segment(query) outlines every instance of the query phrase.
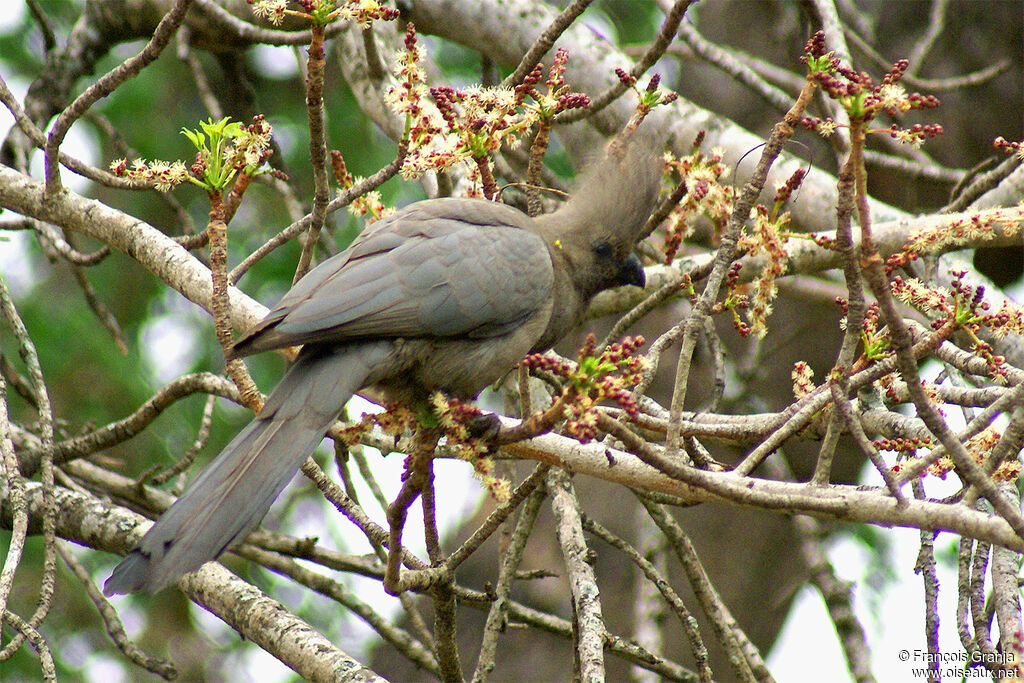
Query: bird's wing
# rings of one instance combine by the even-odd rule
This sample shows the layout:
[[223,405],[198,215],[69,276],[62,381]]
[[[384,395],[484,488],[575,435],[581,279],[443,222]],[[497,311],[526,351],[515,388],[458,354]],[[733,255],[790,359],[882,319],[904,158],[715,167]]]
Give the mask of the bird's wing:
[[551,260],[543,240],[528,229],[530,219],[513,208],[483,200],[443,199],[419,202],[369,227],[346,251],[321,263],[294,286],[260,324],[235,345],[235,356],[311,342],[337,342],[372,337],[490,337],[506,333],[550,303],[553,275]]

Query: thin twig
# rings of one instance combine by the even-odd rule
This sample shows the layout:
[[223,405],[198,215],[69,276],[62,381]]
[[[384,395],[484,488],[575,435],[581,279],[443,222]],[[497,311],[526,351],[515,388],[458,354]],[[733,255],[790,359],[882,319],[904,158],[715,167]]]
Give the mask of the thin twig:
[[339,582],[331,579],[300,564],[266,551],[251,547],[243,546],[237,550],[242,556],[292,580],[336,602],[359,617],[368,625],[385,641],[417,665],[437,676],[440,672],[437,661],[433,654],[407,633],[393,624],[391,619],[380,614],[367,603]]
[[573,0],[566,7],[538,37],[524,55],[515,69],[500,85],[504,88],[512,88],[522,83],[540,60],[550,49],[561,35],[584,10],[590,5],[593,0]]
[[[53,456],[44,454],[41,459],[41,482],[43,495],[42,524],[44,551],[38,598],[36,608],[26,624],[29,630],[21,629],[0,652],[0,661],[6,661],[21,645],[25,638],[41,624],[52,606],[56,579],[56,519],[57,513],[54,495],[55,481]],[[42,445],[47,452],[52,451],[54,440],[54,419],[49,394],[41,367],[38,353],[25,325],[15,306],[5,281],[0,276],[0,313],[17,341],[20,354],[25,363],[37,407]],[[1,577],[5,583],[0,586],[0,607],[5,615],[12,614],[6,610],[16,568],[21,559],[21,547],[17,552],[9,555],[10,565],[6,560]],[[41,660],[49,653],[44,643],[33,643],[44,648],[40,653]],[[17,474],[11,472],[11,478],[18,478]],[[4,457],[5,470],[9,460]],[[0,435],[2,439],[7,440],[7,435]],[[6,414],[6,401],[3,409]]]
[[[507,623],[507,607],[512,588],[512,582],[546,495],[544,489],[534,487],[523,504],[517,521],[506,550],[501,559],[497,586],[494,588],[495,599],[488,612],[484,628],[476,667],[472,679],[473,683],[485,683],[494,667],[499,636],[505,631]],[[549,468],[545,465],[539,465],[533,472],[543,481]]]
[[[686,11],[694,0],[677,0],[667,14],[658,34],[645,53],[633,66],[628,73],[634,81],[646,72],[665,52],[673,40]],[[620,80],[603,92],[592,98],[588,107],[566,110],[556,116],[555,121],[559,124],[566,124],[581,120],[599,112],[625,93],[629,85]]]
[[[958,551],[957,576],[957,597],[958,595],[956,618],[957,631],[962,645],[966,653],[973,658],[978,651],[978,647],[975,641],[970,619],[972,594],[970,588],[970,569],[975,548],[975,540],[963,537],[959,540]],[[930,668],[937,672],[941,660],[936,656],[932,661]],[[933,653],[937,653],[937,645],[935,650],[928,650]]]
[[226,360],[226,371],[238,389],[241,402],[254,413],[259,413],[263,403],[262,397],[241,359],[230,357],[230,351],[233,341],[226,268],[227,258],[227,224],[223,217],[223,205],[218,194],[210,193],[211,206],[209,223],[205,231],[209,234],[210,257],[210,271],[212,282],[212,289],[210,307],[213,314],[215,333]]
[[[17,632],[4,650],[5,653],[13,643],[17,643],[19,647],[21,643],[27,640],[31,643],[40,660],[41,675],[42,681],[56,683],[57,679],[56,671],[51,648],[37,628],[32,625],[10,610],[5,610],[2,614],[2,622],[9,625]],[[7,658],[0,652],[0,662]]]
[[452,573],[464,561],[470,557],[519,506],[523,501],[542,485],[549,469],[547,465],[542,464],[537,466],[523,482],[519,484],[508,499],[496,508],[461,546],[445,559],[444,564]]
[[772,681],[771,676],[759,652],[740,627],[710,580],[691,541],[676,521],[663,507],[644,495],[636,495],[651,518],[661,529],[682,566],[693,591],[713,628],[716,638],[723,648],[738,679],[744,681]]
[[439,581],[433,589],[435,620],[434,634],[435,644],[435,650],[441,671],[441,679],[447,683],[462,683],[463,679],[458,649],[457,632],[456,596],[454,589],[454,575],[448,573],[446,581]]
[[[664,652],[671,641],[664,627],[669,615],[667,607],[658,589],[652,582],[637,579],[633,586],[634,608],[631,617],[632,626],[631,632],[634,639],[655,651]],[[659,575],[665,576],[669,574],[670,544],[642,506],[636,506],[634,513],[634,535],[636,539],[636,549],[642,557],[648,559]],[[634,667],[630,673],[634,683],[658,683],[659,679],[655,673],[640,667]]]
[[432,457],[441,433],[438,429],[424,427],[415,432],[400,491],[388,507],[388,554],[384,582],[385,591],[392,596],[408,590],[425,589],[448,582],[451,573],[444,565],[408,572],[402,575],[401,570],[403,556],[402,539],[409,508],[421,494],[426,483],[429,470],[428,462]]
[[650,561],[645,558],[633,547],[591,518],[583,516],[583,529],[593,534],[621,552],[638,567],[647,579],[657,588],[680,622],[697,666],[699,680],[703,683],[710,683],[712,676],[708,653],[696,625],[696,621],[679,596],[672,588],[667,580]]
[[[397,158],[371,176],[355,184],[331,200],[326,208],[327,215],[344,207],[363,194],[373,190],[395,175],[400,169],[406,154],[405,146],[400,144]],[[258,261],[308,228],[312,223],[311,215],[307,215],[288,226],[258,248],[230,272],[228,279],[230,284],[235,284]]]
[[49,245],[63,258],[74,265],[91,266],[99,264],[111,253],[109,246],[104,246],[92,253],[83,253],[74,248],[71,243],[64,239],[56,229],[44,222],[28,218],[19,221],[5,222],[3,226],[4,230],[18,230],[22,229],[35,231],[42,242]]
[[330,175],[328,167],[324,104],[323,99],[325,59],[324,34],[324,25],[313,24],[308,51],[306,77],[306,102],[310,157],[314,186],[313,206],[309,216],[308,232],[302,245],[302,249],[293,279],[293,284],[302,278],[311,267],[313,251],[319,239],[319,235],[326,218],[330,189],[329,184]]
[[73,553],[62,542],[57,545],[57,552],[71,570],[96,608],[112,641],[118,649],[128,660],[166,680],[174,680],[178,674],[177,670],[171,662],[149,654],[129,640],[116,611],[96,587],[90,574]]
[[180,459],[171,466],[153,475],[149,480],[152,485],[158,486],[187,470],[195,458],[205,445],[209,437],[212,422],[213,408],[216,402],[216,395],[210,393],[205,401],[196,438]]
[[671,458],[678,450],[680,441],[679,421],[686,394],[686,387],[694,349],[700,332],[704,326],[704,319],[708,317],[730,266],[737,254],[737,243],[743,227],[757,198],[764,187],[770,169],[785,143],[793,134],[796,126],[814,91],[813,83],[809,81],[794,104],[782,120],[774,126],[772,133],[764,147],[758,163],[735,203],[733,211],[715,256],[713,267],[703,291],[686,319],[682,347],[679,355],[673,387],[673,395],[670,409],[671,415],[667,443],[668,453]]
[[[833,367],[833,374],[844,373],[853,365],[860,340],[860,335],[867,307],[865,300],[859,262],[853,239],[853,218],[856,210],[855,193],[855,170],[852,154],[841,167],[837,185],[837,224],[835,248],[842,258],[842,268],[846,286],[847,320],[839,353]],[[831,476],[831,467],[841,428],[841,415],[838,411],[830,417],[827,433],[818,454],[812,479],[813,483],[820,486],[829,483]]]
[[111,337],[122,355],[127,355],[129,351],[123,332],[115,316],[99,297],[95,289],[86,277],[82,266],[72,263],[69,266],[76,281],[83,294],[88,306]]
[[[11,113],[18,127],[32,143],[36,148],[43,149],[46,144],[46,134],[38,128],[11,92],[0,75],[0,99]],[[129,181],[118,177],[107,171],[94,167],[59,151],[58,158],[60,163],[73,172],[84,177],[107,186],[125,189],[136,186]],[[27,170],[23,168],[18,170]]]
[[803,516],[793,517],[793,526],[800,534],[800,552],[810,572],[810,580],[819,591],[839,638],[848,669],[853,679],[859,683],[872,683],[876,680],[871,671],[870,651],[867,636],[854,610],[853,592],[850,584],[839,578],[821,543],[822,530],[816,520]]
[[[82,435],[63,440],[52,445],[50,451],[56,464],[63,464],[73,459],[87,456],[122,442],[139,433],[172,404],[181,399],[196,393],[206,393],[227,398],[235,402],[240,402],[240,397],[235,386],[231,382],[211,373],[202,372],[182,376],[162,388],[129,416],[112,422]],[[42,446],[38,449],[28,450],[21,455],[20,464],[23,471],[29,474],[34,473],[40,465],[41,459],[48,451]]]
[[[939,586],[934,549],[934,543],[937,534],[933,531],[921,530],[919,534],[920,540],[920,547],[914,570],[921,575],[923,584],[925,616],[925,641],[928,652],[937,654],[939,650],[939,625],[938,600]],[[925,499],[924,484],[919,480],[915,480],[911,485],[915,499]]]
[[[882,478],[891,494],[902,505],[906,505],[907,501],[901,490],[891,469],[880,456],[876,448],[872,445],[854,411],[854,407],[851,400],[847,397],[843,380],[830,380],[829,383],[834,406],[839,420],[843,423],[859,449],[872,463]],[[828,481],[821,482],[813,479],[815,485],[826,485]]]
[[0,374],[0,455],[3,459],[4,475],[7,485],[6,505],[9,509],[11,533],[8,548],[0,575],[0,615],[6,611],[16,572],[21,562],[28,533],[29,516],[27,510],[25,479],[19,471],[17,458],[11,440],[6,388],[6,382]]
[[606,630],[603,618],[597,581],[589,557],[589,551],[583,533],[579,504],[569,476],[565,471],[556,469],[548,472],[547,487],[552,499],[552,508],[556,518],[556,532],[568,574],[571,592],[575,647],[575,670],[579,680],[585,683],[597,683],[605,680],[605,670],[603,654]]
[[[1021,613],[1020,588],[1018,578],[1022,562],[1022,554],[997,546],[993,548],[991,568],[992,599],[1000,635],[1001,654],[1006,658],[985,663],[991,671],[1003,673],[1002,679],[1020,676],[1024,660],[1022,637],[1024,630]],[[999,486],[1001,493],[1016,507],[1020,506],[1020,493],[1014,482],[1002,482]]]
[[185,62],[189,69],[199,97],[212,120],[221,120],[224,116],[223,108],[217,98],[200,61],[191,45],[191,28],[186,25],[179,32],[177,50],[177,58]]
[[72,124],[83,115],[94,104],[132,78],[157,58],[173,36],[184,19],[192,0],[178,0],[157,26],[152,37],[140,52],[105,74],[93,83],[59,114],[51,126],[46,140],[44,160],[46,183],[46,193],[51,196],[62,189],[58,166],[59,162],[59,148]]

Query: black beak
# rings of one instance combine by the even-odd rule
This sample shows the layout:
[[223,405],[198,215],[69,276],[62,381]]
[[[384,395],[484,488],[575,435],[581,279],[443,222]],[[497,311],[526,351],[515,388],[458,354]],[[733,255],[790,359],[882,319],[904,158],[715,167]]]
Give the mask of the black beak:
[[631,253],[622,263],[617,279],[616,286],[620,286],[631,285],[643,288],[646,283],[645,273],[642,264],[637,256]]

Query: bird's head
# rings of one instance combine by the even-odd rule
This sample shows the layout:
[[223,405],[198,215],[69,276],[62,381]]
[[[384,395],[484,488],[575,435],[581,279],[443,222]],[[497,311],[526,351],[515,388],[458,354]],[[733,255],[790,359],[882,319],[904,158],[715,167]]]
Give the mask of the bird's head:
[[538,217],[542,233],[555,252],[563,255],[573,281],[582,296],[587,299],[602,290],[625,285],[645,286],[644,273],[639,259],[632,253],[655,206],[660,186],[661,162],[650,145],[633,144],[618,159],[609,154],[585,173],[578,187],[565,204],[553,213]]

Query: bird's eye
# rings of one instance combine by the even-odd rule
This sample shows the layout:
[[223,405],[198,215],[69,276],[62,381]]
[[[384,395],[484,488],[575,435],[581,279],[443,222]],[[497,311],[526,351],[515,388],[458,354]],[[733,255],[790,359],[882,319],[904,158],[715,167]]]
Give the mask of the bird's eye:
[[612,247],[608,242],[602,241],[595,245],[593,248],[595,255],[602,259],[610,257],[612,254]]

